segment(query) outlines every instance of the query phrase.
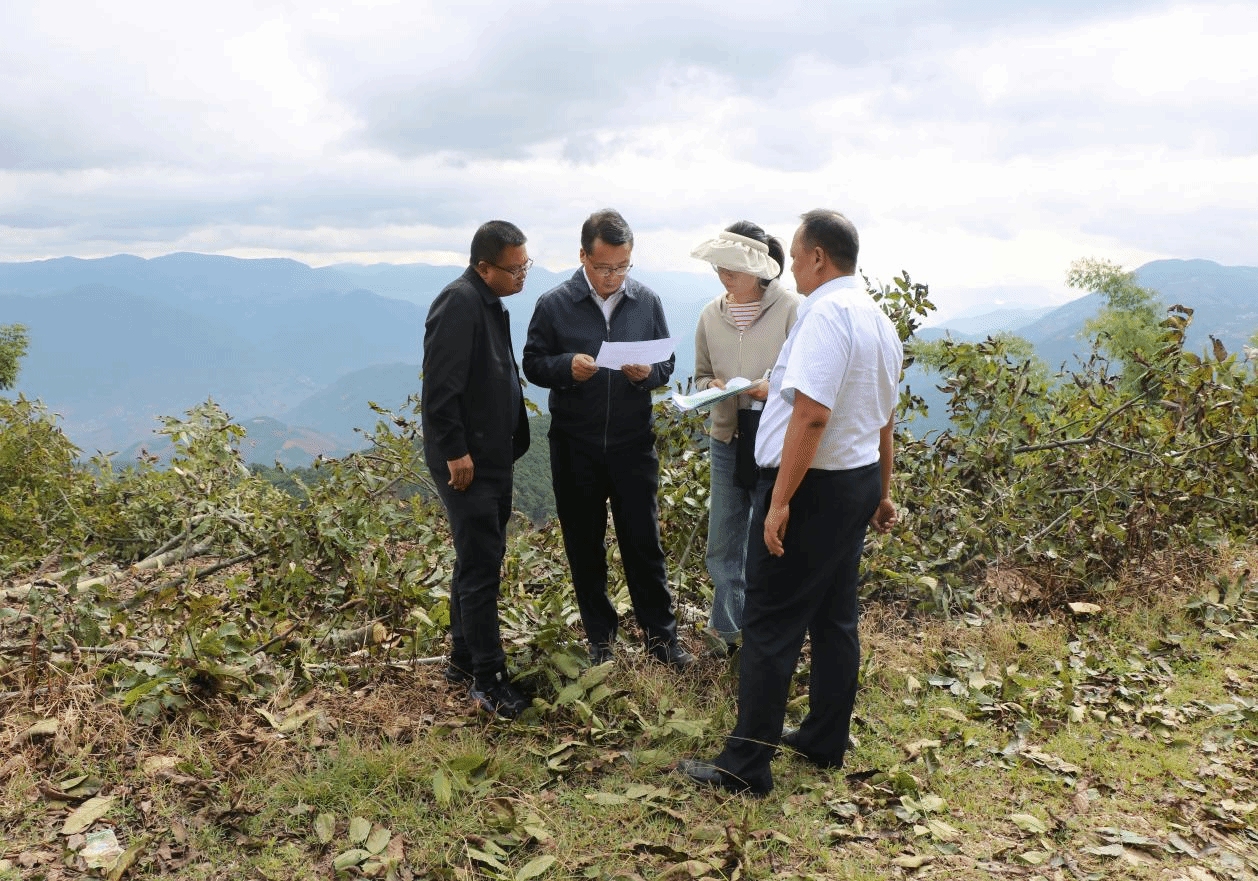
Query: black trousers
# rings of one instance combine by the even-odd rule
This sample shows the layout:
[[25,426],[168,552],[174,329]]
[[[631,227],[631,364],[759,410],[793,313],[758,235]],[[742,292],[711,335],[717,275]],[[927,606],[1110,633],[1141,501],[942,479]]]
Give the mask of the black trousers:
[[876,464],[846,471],[809,470],[791,501],[782,557],[770,555],[763,540],[764,522],[775,476],[762,476],[756,487],[748,546],[747,584],[740,666],[738,721],[714,765],[758,793],[772,789],[771,762],[781,735],[790,683],[807,632],[811,646],[808,714],[800,726],[799,748],[815,760],[841,767],[846,749],[859,672],[858,598],[859,564],[868,523],[880,500],[880,467]]
[[658,497],[659,464],[653,441],[606,450],[577,441],[553,428],[549,436],[553,487],[575,594],[588,641],[595,646],[610,645],[616,637],[619,619],[607,593],[607,563],[606,528],[609,502],[634,614],[649,644],[666,644],[676,640],[676,627],[658,524]]
[[512,491],[512,474],[486,474],[478,469],[467,489],[461,493],[448,485],[449,475],[444,463],[429,462],[430,471],[448,515],[456,556],[450,587],[450,610],[452,643],[451,664],[474,674],[478,682],[485,682],[505,666],[505,655],[501,645],[498,605],[502,561],[505,553],[506,526],[511,513]]

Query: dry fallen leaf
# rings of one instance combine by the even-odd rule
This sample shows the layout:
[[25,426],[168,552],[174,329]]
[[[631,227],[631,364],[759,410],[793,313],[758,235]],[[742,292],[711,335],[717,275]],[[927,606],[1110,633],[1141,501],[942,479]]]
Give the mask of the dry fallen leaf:
[[370,832],[371,826],[370,822],[364,818],[355,816],[350,820],[348,832],[348,838],[351,843],[356,844],[360,844],[366,841]]
[[967,722],[968,718],[961,712],[951,707],[938,707],[933,710],[936,714],[941,715],[951,720],[962,723]]
[[57,719],[50,718],[35,722],[19,733],[16,738],[18,743],[24,743],[43,738],[56,736],[59,724]]
[[164,771],[170,771],[174,769],[180,760],[177,756],[154,755],[146,758],[143,763],[142,768],[145,774],[152,776]]
[[66,818],[62,830],[62,835],[70,835],[83,831],[107,813],[112,807],[117,797],[111,796],[104,797],[98,796],[90,799],[75,810]]
[[392,837],[392,833],[389,830],[382,827],[378,827],[369,835],[363,847],[373,855],[380,854],[385,849]]
[[331,842],[335,831],[335,826],[336,820],[334,815],[330,813],[322,813],[315,819],[314,828],[317,836],[320,842],[325,845]]
[[1048,827],[1043,821],[1033,815],[1024,813],[1018,813],[1010,815],[1009,819],[1022,830],[1037,834],[1042,834],[1047,832]]

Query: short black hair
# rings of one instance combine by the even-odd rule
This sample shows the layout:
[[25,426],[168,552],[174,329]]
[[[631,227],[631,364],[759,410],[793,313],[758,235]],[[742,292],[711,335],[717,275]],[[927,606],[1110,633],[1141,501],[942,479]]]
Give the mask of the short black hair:
[[[751,238],[764,244],[768,247],[769,256],[776,261],[779,267],[778,273],[774,278],[780,277],[785,266],[785,252],[782,242],[775,237],[770,236],[763,228],[752,222],[744,220],[727,226],[725,231]],[[770,279],[759,279],[762,288],[767,288],[770,283]]]
[[471,243],[469,264],[473,267],[477,266],[480,262],[495,263],[506,248],[524,245],[527,240],[523,232],[512,223],[500,220],[492,220],[481,225],[474,235]]
[[634,240],[632,230],[618,211],[609,208],[592,213],[583,224],[581,232],[581,248],[587,255],[592,252],[595,240],[599,239],[612,246],[628,244],[632,247]]
[[802,242],[809,247],[820,247],[839,270],[849,274],[855,274],[859,249],[859,238],[856,228],[849,219],[839,212],[825,209],[814,209],[802,215]]

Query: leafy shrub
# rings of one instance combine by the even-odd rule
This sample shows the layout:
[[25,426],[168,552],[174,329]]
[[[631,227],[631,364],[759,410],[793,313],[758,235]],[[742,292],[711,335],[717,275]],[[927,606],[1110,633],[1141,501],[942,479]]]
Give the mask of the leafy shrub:
[[0,569],[17,566],[68,548],[78,548],[88,541],[91,531],[84,512],[94,490],[94,481],[77,464],[79,450],[65,436],[42,404],[19,396],[15,401],[0,397]]
[[[336,460],[318,460],[311,472],[284,473],[290,491],[278,489],[275,475],[245,468],[238,449],[245,432],[211,401],[162,424],[175,449],[169,468],[144,461],[124,467],[99,457],[86,465],[41,404],[0,399],[0,572],[20,573],[57,554],[70,564],[54,592],[28,584],[8,594],[27,603],[21,640],[123,653],[98,672],[142,719],[187,710],[205,696],[242,693],[284,678],[292,685],[327,674],[346,678],[386,657],[441,655],[449,616],[448,583],[454,557],[444,515],[432,499],[413,413],[381,412],[367,450]],[[865,593],[940,613],[968,606],[991,563],[1017,567],[1039,582],[1048,601],[1085,598],[1107,590],[1122,570],[1165,548],[1194,549],[1235,538],[1250,540],[1258,523],[1258,389],[1253,364],[1217,347],[1201,356],[1182,349],[1191,311],[1175,306],[1159,328],[1158,343],[1126,354],[1117,373],[1102,346],[1074,371],[1051,377],[1016,338],[922,345],[913,333],[932,308],[928,288],[904,275],[885,286],[866,285],[906,340],[906,364],[918,358],[939,371],[951,416],[950,428],[928,439],[900,431],[893,491],[903,519],[891,536],[871,537]],[[513,658],[547,696],[569,695],[584,666],[577,615],[557,524],[534,527],[524,521],[512,525],[504,567],[502,621]],[[702,415],[680,413],[663,400],[657,404],[661,533],[680,602],[705,610],[711,594],[704,566],[708,479]],[[119,587],[126,571],[111,564],[160,563],[164,553],[199,559],[177,575]],[[614,564],[609,589],[618,603],[628,603],[623,574]],[[901,421],[924,405],[907,392],[900,401]],[[105,575],[80,580],[88,556]],[[231,568],[213,585],[206,581],[221,565]]]

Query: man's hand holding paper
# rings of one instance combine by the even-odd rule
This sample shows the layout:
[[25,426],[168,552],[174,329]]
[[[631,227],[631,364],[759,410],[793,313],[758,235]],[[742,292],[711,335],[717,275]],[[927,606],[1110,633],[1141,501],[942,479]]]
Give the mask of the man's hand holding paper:
[[[651,365],[668,360],[674,352],[675,338],[669,337],[661,339],[623,342],[603,341],[595,361],[595,366],[613,369],[622,369],[627,365],[639,367]],[[644,374],[640,379],[646,379]]]

